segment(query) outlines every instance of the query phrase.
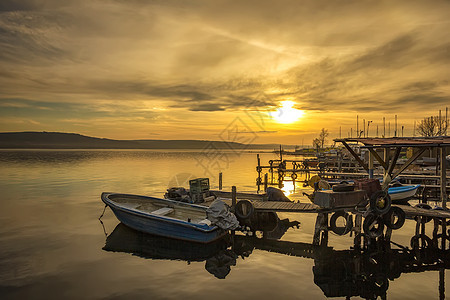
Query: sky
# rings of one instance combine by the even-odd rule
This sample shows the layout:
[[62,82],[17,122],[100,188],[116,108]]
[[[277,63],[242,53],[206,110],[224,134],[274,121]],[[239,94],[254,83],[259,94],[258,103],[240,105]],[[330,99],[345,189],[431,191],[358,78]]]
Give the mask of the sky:
[[359,130],[369,123],[369,136],[376,136],[376,131],[394,134],[395,114],[398,120],[397,131],[403,126],[405,136],[413,135],[414,123],[445,110],[450,104],[450,1],[310,0],[277,1],[173,0],[148,1],[140,0],[0,0],[0,132],[31,131],[73,132],[91,136],[118,139],[178,139],[227,140],[249,143],[275,143],[310,145],[323,127],[330,132],[329,138],[356,136],[357,118]]

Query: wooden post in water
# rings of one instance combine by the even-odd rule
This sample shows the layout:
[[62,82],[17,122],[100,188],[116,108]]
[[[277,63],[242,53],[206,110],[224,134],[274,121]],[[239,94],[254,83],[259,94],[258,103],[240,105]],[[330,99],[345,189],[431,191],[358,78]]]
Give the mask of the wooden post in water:
[[364,139],[366,136],[365,121],[365,119],[363,119],[363,135]]
[[356,129],[356,138],[359,138],[359,117],[357,114]]
[[232,203],[231,210],[234,214],[235,210],[235,207],[237,202],[236,195],[236,186],[232,186]]
[[446,147],[441,145],[440,150],[440,157],[441,161],[440,168],[441,177],[440,179],[441,183],[440,192],[441,196],[442,206],[445,210],[447,207],[447,200],[446,181]]
[[262,170],[260,160],[260,156],[261,155],[257,154],[257,171],[258,175],[257,182],[258,194],[260,190],[261,178],[261,172]]
[[268,173],[265,173],[264,178],[264,192],[266,192],[268,185]]
[[395,137],[397,137],[397,115],[395,115]]
[[368,167],[369,171],[368,169],[369,177],[371,179],[373,179],[374,175],[374,158],[372,154],[372,153],[369,152],[369,162]]
[[222,184],[223,176],[221,171],[219,174],[219,190],[222,190]]

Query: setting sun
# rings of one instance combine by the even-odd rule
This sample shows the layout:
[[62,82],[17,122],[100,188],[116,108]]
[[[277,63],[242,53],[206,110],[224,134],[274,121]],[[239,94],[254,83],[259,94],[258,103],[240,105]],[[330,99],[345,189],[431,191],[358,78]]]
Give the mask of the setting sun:
[[304,111],[293,108],[295,102],[291,101],[282,101],[281,104],[282,106],[277,109],[277,111],[273,112],[272,115],[276,122],[284,124],[287,124],[295,122],[304,115]]

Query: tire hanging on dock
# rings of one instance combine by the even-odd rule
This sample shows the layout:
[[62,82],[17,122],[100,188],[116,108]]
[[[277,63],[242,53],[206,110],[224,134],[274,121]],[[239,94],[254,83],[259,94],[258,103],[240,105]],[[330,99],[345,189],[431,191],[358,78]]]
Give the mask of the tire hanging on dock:
[[[337,211],[331,216],[330,221],[330,229],[335,233],[338,235],[344,235],[350,232],[353,227],[353,216],[343,211]],[[345,226],[337,226],[337,221],[340,217],[345,219]]]
[[389,211],[384,215],[383,214],[383,219],[386,226],[394,230],[399,229],[403,226],[406,217],[405,212],[399,207],[394,207],[391,207]]
[[416,249],[420,249],[429,248],[433,246],[433,244],[432,240],[428,236],[424,234],[420,234],[412,237],[410,242],[411,248]]
[[363,227],[364,233],[368,235],[371,238],[375,238],[379,237],[383,234],[384,226],[383,218],[381,216],[370,213],[370,214],[366,216],[363,223]]
[[389,194],[385,191],[380,190],[375,192],[370,196],[370,208],[378,215],[382,215],[386,214],[389,210],[392,202]]
[[235,215],[236,215],[238,219],[243,220],[250,218],[253,214],[254,210],[254,206],[253,205],[250,201],[246,200],[242,200],[238,202],[237,203],[235,207]]

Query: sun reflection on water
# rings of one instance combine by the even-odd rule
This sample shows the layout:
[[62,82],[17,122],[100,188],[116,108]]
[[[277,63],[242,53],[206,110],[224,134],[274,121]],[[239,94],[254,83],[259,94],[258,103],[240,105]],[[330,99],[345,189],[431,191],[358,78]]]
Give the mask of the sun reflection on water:
[[291,181],[283,181],[283,185],[285,185],[281,189],[287,197],[293,194],[294,192],[294,183]]

